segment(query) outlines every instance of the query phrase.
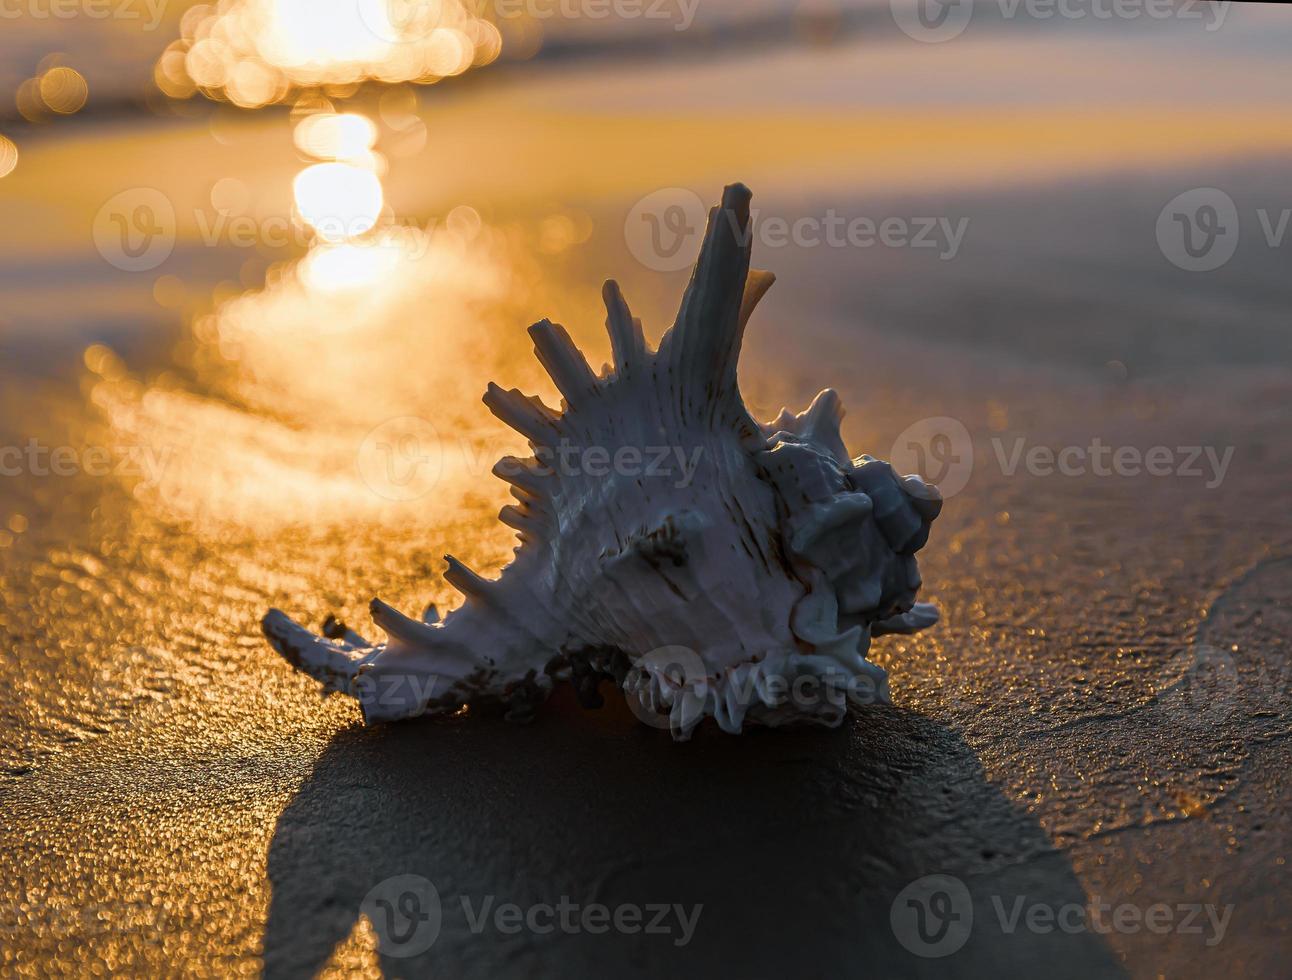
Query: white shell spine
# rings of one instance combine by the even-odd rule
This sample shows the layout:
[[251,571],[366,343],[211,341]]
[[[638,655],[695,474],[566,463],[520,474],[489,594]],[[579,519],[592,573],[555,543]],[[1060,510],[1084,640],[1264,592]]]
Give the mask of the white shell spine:
[[[318,637],[275,609],[263,619],[264,633],[282,656],[329,687],[358,697],[368,724],[495,701],[522,718],[562,680],[573,680],[588,703],[596,703],[598,682],[613,677],[640,718],[686,739],[706,716],[732,734],[748,723],[775,725],[801,721],[837,726],[850,706],[889,699],[885,672],[865,658],[873,636],[924,629],[938,620],[933,606],[914,603],[921,582],[915,557],[942,505],[937,490],[866,455],[851,460],[839,432],[843,409],[835,392],[823,390],[805,412],[760,425],[746,411],[735,377],[743,332],[757,302],[774,281],[770,273],[750,271],[749,190],[733,184],[710,216],[704,243],[675,324],[652,352],[614,281],[603,288],[613,362],[598,378],[562,327],[545,320],[529,328],[537,356],[564,398],[560,412],[518,392],[490,384],[483,401],[496,416],[528,439],[533,456],[500,460],[493,473],[510,483],[516,500],[499,517],[518,532],[521,546],[498,580],[486,580],[449,555],[445,577],[466,599],[441,623],[433,613],[416,621],[374,598],[370,612],[388,641],[374,646],[332,621]],[[637,460],[635,468],[590,466],[594,452],[599,460]]]

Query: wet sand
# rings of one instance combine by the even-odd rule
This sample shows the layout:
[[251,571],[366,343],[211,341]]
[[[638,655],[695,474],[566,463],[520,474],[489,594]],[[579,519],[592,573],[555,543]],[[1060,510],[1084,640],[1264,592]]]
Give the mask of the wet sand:
[[[488,93],[488,131],[468,128],[472,105],[445,108],[453,154],[422,180],[415,159],[396,162],[388,186],[400,214],[432,218],[450,203],[474,200],[482,219],[435,255],[458,274],[385,283],[380,308],[334,308],[332,322],[282,284],[202,325],[205,297],[260,291],[264,273],[243,251],[203,247],[188,229],[165,269],[188,284],[181,306],[158,306],[148,277],[124,278],[101,266],[85,233],[84,202],[37,230],[29,255],[6,260],[0,444],[108,448],[118,473],[4,478],[0,682],[0,973],[141,973],[422,976],[743,975],[1277,976],[1292,947],[1286,927],[1292,550],[1286,254],[1248,232],[1230,264],[1206,276],[1175,269],[1159,251],[1153,227],[1163,203],[1190,186],[1226,187],[1243,213],[1286,206],[1287,135],[1272,108],[1230,120],[1220,148],[1189,136],[1190,117],[1145,104],[1118,121],[1078,112],[1061,122],[1093,158],[1069,167],[1043,137],[1064,127],[1011,111],[987,122],[1039,145],[1035,159],[1008,164],[984,128],[916,114],[873,165],[842,179],[855,148],[845,144],[802,177],[801,142],[843,127],[859,145],[883,117],[772,118],[750,153],[720,149],[742,122],[639,120],[642,169],[592,180],[600,150],[621,161],[624,133],[597,131],[582,109],[531,131],[499,114],[508,97]],[[754,733],[736,740],[708,728],[681,746],[611,706],[590,714],[558,695],[527,728],[475,716],[364,731],[353,706],[319,693],[267,650],[256,623],[271,604],[315,624],[332,611],[359,628],[374,593],[409,611],[454,601],[439,572],[444,551],[492,573],[513,546],[493,517],[506,491],[470,465],[464,445],[498,451],[506,442],[476,400],[488,379],[530,384],[525,324],[545,314],[565,322],[600,363],[599,282],[615,274],[655,339],[671,314],[685,276],[643,268],[624,241],[625,216],[663,174],[711,198],[724,178],[749,181],[768,213],[969,217],[969,231],[954,261],[912,249],[754,248],[781,279],[753,321],[740,371],[748,402],[763,417],[833,385],[844,399],[849,447],[887,457],[919,419],[958,419],[970,437],[947,476],[964,475],[921,558],[926,594],[944,613],[930,633],[878,642],[874,657],[890,671],[894,706],[861,711],[836,732]],[[460,901],[703,905],[693,936],[472,932]],[[430,416],[456,436],[442,482],[417,501],[391,502],[355,478],[354,459],[371,427],[400,414]],[[44,147],[46,194],[89,146],[110,161],[102,184],[69,190],[91,202],[146,174],[186,207],[210,189],[166,166],[210,135],[166,127],[133,142],[87,131],[79,147]],[[408,873],[433,882],[443,908],[439,939],[416,957],[382,956],[361,903],[379,881]],[[971,897],[973,932],[955,954],[927,959],[891,918],[904,887],[933,873],[959,878]],[[1029,473],[1008,463],[1020,438],[1024,446],[1171,449],[1172,476]],[[1170,906],[1171,928],[1039,929],[1009,924],[1021,907]],[[254,122],[209,151],[243,157],[241,179],[283,191],[295,165],[285,128]],[[1220,939],[1204,917],[1183,930],[1178,906],[1231,907]],[[1127,159],[1110,143],[1152,120],[1159,130]],[[1234,450],[1222,476],[1202,458],[1182,470],[1190,447]],[[681,132],[700,141],[670,172],[659,158]],[[62,301],[60,269],[84,287]]]

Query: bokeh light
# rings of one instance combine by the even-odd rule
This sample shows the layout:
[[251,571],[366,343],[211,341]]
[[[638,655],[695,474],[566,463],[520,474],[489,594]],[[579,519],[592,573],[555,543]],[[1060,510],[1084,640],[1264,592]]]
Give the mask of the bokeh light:
[[501,54],[502,37],[496,25],[473,13],[471,0],[356,0],[340,3],[321,3],[316,0],[226,0],[218,5],[201,4],[188,10],[181,21],[181,37],[160,56],[153,75],[160,90],[173,97],[185,98],[197,91],[250,108],[287,100],[299,91],[326,87],[340,94],[364,81],[429,83],[493,61]]
[[363,244],[326,245],[313,249],[300,264],[301,280],[316,294],[336,293],[360,288],[377,286],[383,282],[397,266],[402,258],[394,239],[383,239]]
[[375,226],[384,206],[384,194],[380,180],[371,170],[348,163],[332,162],[312,165],[299,174],[293,184],[297,208],[302,218],[324,241],[336,243],[365,234]]
[[212,186],[209,197],[212,206],[217,212],[229,214],[240,214],[246,211],[251,199],[251,192],[246,183],[235,177],[224,177],[214,182]]
[[364,157],[374,147],[378,135],[376,126],[369,118],[356,113],[318,113],[304,118],[297,124],[294,135],[296,144],[303,152],[320,159],[337,160],[356,160]]
[[18,113],[29,122],[43,122],[46,116],[46,109],[40,91],[40,83],[38,78],[29,78],[20,84],[15,94],[15,103]]
[[61,115],[72,115],[83,108],[88,98],[88,86],[82,75],[73,68],[61,65],[52,68],[41,76],[38,83],[41,100],[50,110]]
[[0,179],[13,172],[17,165],[19,156],[16,144],[6,136],[0,133]]
[[182,280],[173,275],[163,275],[156,280],[153,287],[153,296],[159,306],[169,309],[178,309],[182,308],[187,299],[187,290]]

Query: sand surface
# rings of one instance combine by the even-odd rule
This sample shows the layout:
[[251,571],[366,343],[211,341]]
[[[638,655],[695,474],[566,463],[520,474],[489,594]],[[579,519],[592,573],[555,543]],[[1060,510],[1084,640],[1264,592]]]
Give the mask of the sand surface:
[[[586,65],[446,96],[422,110],[432,134],[426,151],[393,160],[386,191],[400,216],[436,222],[417,256],[398,255],[362,289],[337,298],[294,266],[302,253],[204,245],[199,227],[213,181],[184,162],[195,152],[248,187],[247,213],[282,213],[297,161],[284,118],[82,126],[66,139],[37,141],[1,191],[10,229],[1,270],[0,446],[68,447],[66,476],[27,462],[0,483],[0,974],[516,976],[1279,976],[1287,962],[1292,583],[1292,470],[1288,247],[1269,247],[1255,215],[1287,208],[1292,132],[1285,108],[1243,90],[1242,45],[1199,103],[1169,97],[1198,73],[1156,47],[1164,82],[1105,107],[983,97],[960,111],[896,87],[881,106],[864,73],[890,78],[862,48],[780,55],[783,105],[724,105],[704,63],[635,75],[658,86],[657,114],[612,115],[614,79]],[[410,612],[455,601],[440,575],[446,550],[492,575],[513,546],[493,515],[507,496],[487,464],[514,444],[477,401],[488,379],[541,391],[522,328],[544,314],[564,322],[600,364],[599,283],[614,274],[655,339],[671,317],[686,274],[644,267],[623,232],[638,199],[665,186],[712,198],[732,178],[750,183],[767,215],[969,219],[959,250],[755,245],[755,262],[781,277],[751,325],[740,370],[748,403],[766,418],[832,385],[846,404],[849,447],[884,457],[950,445],[934,475],[954,489],[921,560],[926,596],[943,610],[935,630],[876,644],[895,704],[859,712],[839,730],[724,735],[710,728],[679,746],[614,705],[590,714],[561,694],[526,728],[478,715],[365,731],[352,704],[319,693],[265,647],[256,622],[271,604],[315,624],[332,611],[362,630],[372,594]],[[494,904],[703,905],[692,935],[473,930],[465,908]],[[88,231],[97,204],[127,186],[161,187],[179,212],[176,250],[161,269],[133,276],[104,264]],[[1201,185],[1225,189],[1244,227],[1234,258],[1213,273],[1186,273],[1165,259],[1154,230],[1164,204]],[[414,500],[393,500],[355,467],[371,432],[404,415],[425,418],[440,434],[438,475]],[[437,940],[414,955],[383,955],[363,901],[379,883],[403,874],[431,881],[443,911]],[[904,888],[935,873],[962,883],[973,928],[957,952],[933,959],[902,915]],[[1131,452],[1169,451],[1169,475],[1030,472],[1010,459],[1035,447],[1090,449],[1094,441]],[[797,69],[823,58],[842,81],[828,111]],[[1036,907],[1084,910],[1071,931],[1010,916]],[[1087,83],[1080,62],[1055,51],[1049,91]],[[1090,55],[1126,69],[1142,53],[1111,43]],[[1099,930],[1090,908],[1138,910]]]

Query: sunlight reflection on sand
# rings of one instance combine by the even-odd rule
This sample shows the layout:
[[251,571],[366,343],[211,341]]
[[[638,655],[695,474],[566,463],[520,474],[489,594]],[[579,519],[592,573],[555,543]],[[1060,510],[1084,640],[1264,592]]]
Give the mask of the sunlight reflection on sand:
[[106,414],[117,442],[146,445],[166,461],[159,479],[135,486],[136,497],[164,517],[216,533],[227,524],[258,530],[305,523],[323,527],[356,522],[408,521],[433,492],[437,510],[452,509],[474,483],[493,490],[489,469],[500,454],[524,449],[480,405],[480,396],[490,376],[541,389],[528,350],[517,298],[529,289],[519,249],[508,233],[467,221],[454,221],[437,230],[389,229],[360,244],[317,246],[300,262],[273,269],[264,288],[239,295],[193,323],[194,352],[187,367],[199,381],[181,383],[172,375],[145,383],[129,377],[110,351],[92,347],[86,362],[96,377],[91,400]]

